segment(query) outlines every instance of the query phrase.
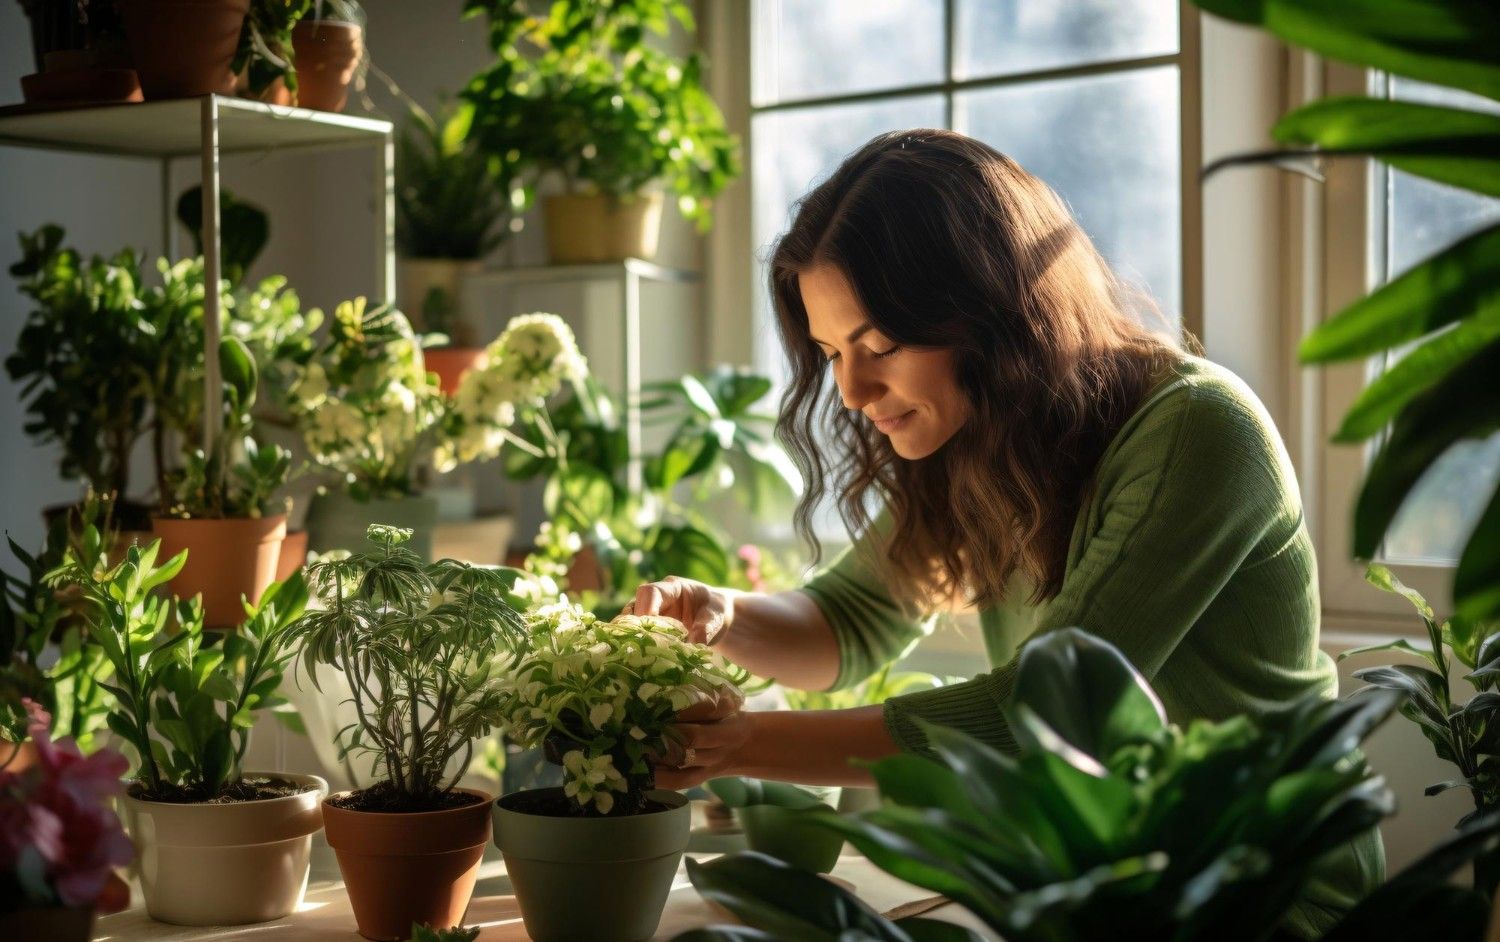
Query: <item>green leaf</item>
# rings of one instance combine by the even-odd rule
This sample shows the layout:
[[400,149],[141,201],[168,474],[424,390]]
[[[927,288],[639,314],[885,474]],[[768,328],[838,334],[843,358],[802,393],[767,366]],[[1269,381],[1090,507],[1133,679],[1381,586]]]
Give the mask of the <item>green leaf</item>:
[[222,380],[233,392],[233,401],[241,412],[248,414],[254,405],[258,381],[258,370],[254,359],[245,343],[236,336],[231,335],[221,338],[219,349],[219,360]]
[[895,925],[903,931],[915,942],[984,942],[985,936],[960,925],[935,919],[919,917],[908,917],[896,921]]
[[1370,465],[1356,504],[1354,528],[1354,553],[1361,558],[1373,558],[1386,531],[1403,502],[1422,475],[1452,444],[1466,438],[1483,438],[1500,428],[1500,381],[1500,343],[1494,344],[1456,369],[1438,385],[1412,402],[1396,420],[1390,436]]
[[1362,646],[1343,651],[1338,655],[1337,660],[1342,661],[1350,657],[1373,652],[1391,650],[1399,650],[1420,657],[1432,665],[1434,669],[1441,670],[1443,665],[1438,654],[1430,649],[1416,647],[1404,638],[1390,641]]
[[1071,628],[1047,633],[1027,644],[1020,657],[1011,701],[1012,705],[1024,705],[1064,740],[1096,759],[1105,759],[1122,746],[1148,738],[1162,729],[1167,721],[1161,703],[1143,677],[1115,647],[1080,630]]
[[702,381],[691,375],[684,375],[680,381],[680,385],[690,404],[694,409],[708,419],[718,419],[722,417],[717,403]]
[[753,852],[741,852],[703,864],[689,858],[685,861],[690,881],[704,898],[723,906],[745,922],[778,938],[836,942],[846,931],[857,930],[870,939],[892,942],[909,942],[909,937],[846,890],[807,872],[797,870],[776,859]]
[[792,809],[808,808],[823,805],[823,800],[810,790],[794,784],[737,776],[730,776],[708,780],[703,786],[722,801],[727,807],[736,808],[760,805],[770,805]]
[[1323,323],[1302,341],[1299,358],[1305,363],[1337,361],[1366,356],[1401,345],[1468,316],[1477,310],[1486,309],[1500,292],[1500,223],[1469,236],[1422,262]]
[[1210,13],[1265,28],[1285,40],[1328,57],[1500,99],[1500,67],[1494,54],[1493,37],[1500,33],[1500,14],[1483,0],[1447,0],[1441,4],[1414,0],[1198,0],[1198,6]]
[[1334,441],[1346,443],[1358,442],[1378,434],[1411,401],[1437,384],[1463,363],[1500,339],[1500,294],[1477,313],[1404,355],[1370,382],[1343,418],[1341,426],[1333,437]]
[[650,578],[663,578],[668,575],[676,575],[714,585],[722,585],[729,580],[729,557],[716,538],[705,531],[689,524],[675,526],[661,526],[649,549]]
[[1500,116],[1487,112],[1404,101],[1358,97],[1340,97],[1320,100],[1286,114],[1271,131],[1277,142],[1316,145],[1325,152],[1370,154],[1401,170],[1446,184],[1500,197]]
[[586,464],[571,464],[566,471],[555,475],[548,480],[544,495],[544,503],[550,516],[571,521],[574,529],[588,532],[596,522],[608,520],[614,511],[614,487],[608,476],[598,469]]
[[1474,621],[1500,620],[1500,487],[1497,487],[1474,529],[1462,553],[1454,579],[1454,601],[1458,617]]

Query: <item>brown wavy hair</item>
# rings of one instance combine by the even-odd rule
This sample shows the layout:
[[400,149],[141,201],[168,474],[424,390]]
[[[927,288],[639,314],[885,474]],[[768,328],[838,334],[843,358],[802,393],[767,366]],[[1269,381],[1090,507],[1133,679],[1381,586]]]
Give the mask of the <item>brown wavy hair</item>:
[[[791,364],[791,382],[782,399],[778,435],[803,474],[805,488],[794,517],[798,534],[820,555],[812,517],[826,495],[832,495],[851,538],[867,531],[870,505],[882,502],[892,518],[881,563],[896,595],[917,610],[957,597],[981,605],[1004,599],[1007,583],[1019,571],[1033,585],[1032,603],[1052,598],[1061,586],[1071,532],[1102,452],[1178,352],[1175,340],[1144,325],[1156,308],[1117,279],[1055,192],[1017,163],[983,143],[952,131],[923,129],[882,134],[845,160],[835,173],[799,201],[792,224],[773,249],[769,282],[781,339]],[[879,333],[904,347],[953,350],[958,383],[971,407],[968,420],[940,449],[921,460],[902,459],[867,418],[844,407],[821,352],[811,339],[798,276],[820,263],[841,269]]]

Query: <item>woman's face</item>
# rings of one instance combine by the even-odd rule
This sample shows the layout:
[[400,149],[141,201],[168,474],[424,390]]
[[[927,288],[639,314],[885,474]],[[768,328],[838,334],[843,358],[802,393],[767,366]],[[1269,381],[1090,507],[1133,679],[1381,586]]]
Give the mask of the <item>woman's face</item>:
[[799,274],[800,293],[807,312],[810,335],[828,360],[845,406],[860,413],[888,438],[896,454],[911,461],[929,456],[942,446],[965,423],[970,409],[957,383],[952,351],[945,349],[914,349],[900,346],[877,330],[840,268],[820,263]]

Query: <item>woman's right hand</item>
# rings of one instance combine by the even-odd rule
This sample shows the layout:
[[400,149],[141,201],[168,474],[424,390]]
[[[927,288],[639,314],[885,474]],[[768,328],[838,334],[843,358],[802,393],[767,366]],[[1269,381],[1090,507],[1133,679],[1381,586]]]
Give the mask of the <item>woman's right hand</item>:
[[687,628],[689,640],[697,643],[714,644],[721,640],[733,621],[734,593],[693,580],[670,576],[663,580],[641,585],[632,601],[626,605],[622,613],[640,615],[660,615],[675,618]]

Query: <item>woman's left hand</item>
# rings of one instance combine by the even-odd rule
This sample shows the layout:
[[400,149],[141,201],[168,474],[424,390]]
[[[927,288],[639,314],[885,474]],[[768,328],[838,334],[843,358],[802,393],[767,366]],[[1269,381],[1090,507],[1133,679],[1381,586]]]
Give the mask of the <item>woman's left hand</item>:
[[700,702],[679,713],[667,754],[656,766],[657,787],[676,790],[686,789],[712,778],[733,774],[738,752],[750,736],[753,715],[742,711],[744,697],[736,687],[719,688],[715,697]]

